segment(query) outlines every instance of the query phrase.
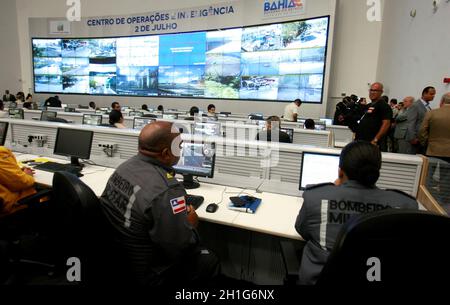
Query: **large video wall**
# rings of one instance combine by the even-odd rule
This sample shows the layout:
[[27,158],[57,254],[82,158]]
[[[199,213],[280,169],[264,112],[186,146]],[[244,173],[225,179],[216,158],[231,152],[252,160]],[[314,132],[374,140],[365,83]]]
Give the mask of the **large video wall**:
[[297,97],[306,102],[322,102],[326,55],[329,17],[323,17],[293,22],[221,30],[160,35],[111,38],[79,39],[69,39],[33,38],[34,91],[38,93],[59,93],[105,95],[145,96],[190,97],[224,99],[279,101],[291,101]]

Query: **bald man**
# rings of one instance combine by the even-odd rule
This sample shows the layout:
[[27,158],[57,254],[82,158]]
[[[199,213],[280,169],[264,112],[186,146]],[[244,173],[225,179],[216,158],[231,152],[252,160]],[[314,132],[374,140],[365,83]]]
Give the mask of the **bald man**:
[[414,102],[414,97],[408,96],[403,99],[403,109],[405,110],[398,114],[396,118],[396,126],[394,134],[394,138],[397,140],[398,146],[398,153],[409,154],[415,154],[416,152],[414,145],[412,145],[408,139],[410,137],[409,132],[409,128],[410,122],[413,118],[412,113],[410,110]]
[[367,110],[360,120],[356,129],[355,140],[362,140],[370,142],[375,145],[380,145],[385,139],[385,137],[389,130],[391,125],[391,121],[393,114],[392,110],[389,105],[382,100],[381,97],[384,91],[383,84],[377,82],[372,84],[369,91],[369,96],[371,103],[367,105]]
[[101,197],[102,206],[110,222],[116,230],[119,243],[123,249],[137,284],[144,285],[174,284],[209,281],[219,273],[219,266],[217,258],[207,250],[200,248],[198,234],[196,230],[198,219],[194,209],[186,204],[185,198],[186,192],[182,184],[177,181],[172,166],[178,163],[182,140],[178,131],[170,122],[158,121],[145,126],[140,133],[138,147],[139,153],[119,166],[111,177]]

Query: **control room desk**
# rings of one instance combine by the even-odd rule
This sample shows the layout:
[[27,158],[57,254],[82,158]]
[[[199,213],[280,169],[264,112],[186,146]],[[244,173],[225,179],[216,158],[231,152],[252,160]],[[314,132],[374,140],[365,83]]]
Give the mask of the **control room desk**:
[[[302,240],[301,236],[296,232],[294,227],[296,218],[303,202],[302,197],[296,197],[264,192],[256,194],[255,190],[243,189],[205,183],[201,183],[201,187],[197,189],[188,190],[188,194],[200,195],[206,198],[197,211],[200,220],[262,233],[291,239]],[[94,191],[97,196],[101,196],[104,189],[109,178],[113,173],[115,169],[87,164],[82,172],[84,176],[79,178],[85,183]],[[231,210],[227,208],[229,197],[245,194],[254,196],[263,199],[255,214],[248,213]],[[35,179],[37,183],[45,185],[52,185],[53,173],[36,170]],[[218,210],[214,213],[210,213],[206,212],[206,208],[209,203],[215,203],[219,204]],[[31,160],[37,158],[37,156],[22,154],[16,154],[19,161]],[[67,160],[62,160],[46,158],[53,161],[67,163]]]

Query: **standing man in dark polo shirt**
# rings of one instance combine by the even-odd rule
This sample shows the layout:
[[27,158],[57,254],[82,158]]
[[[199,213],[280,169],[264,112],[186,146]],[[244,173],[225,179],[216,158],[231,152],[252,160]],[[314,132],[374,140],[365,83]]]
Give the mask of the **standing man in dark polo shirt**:
[[370,142],[375,145],[379,145],[388,132],[390,128],[391,121],[393,113],[389,105],[382,100],[381,97],[383,93],[383,84],[377,82],[372,84],[369,91],[369,96],[371,103],[367,106],[367,110],[360,120],[356,130],[355,140],[362,140]]

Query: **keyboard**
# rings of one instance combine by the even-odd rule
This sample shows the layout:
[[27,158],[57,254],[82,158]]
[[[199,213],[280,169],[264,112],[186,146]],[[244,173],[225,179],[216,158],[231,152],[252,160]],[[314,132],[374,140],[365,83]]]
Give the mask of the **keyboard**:
[[200,196],[192,195],[187,194],[185,197],[187,205],[191,205],[197,210],[203,202],[204,201],[204,197]]
[[34,169],[51,172],[65,171],[74,174],[78,176],[81,176],[81,167],[69,164],[64,164],[53,162],[44,162],[46,163],[39,164],[35,166],[34,165]]

